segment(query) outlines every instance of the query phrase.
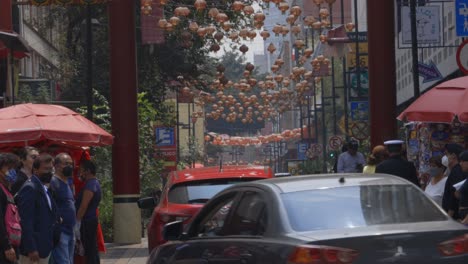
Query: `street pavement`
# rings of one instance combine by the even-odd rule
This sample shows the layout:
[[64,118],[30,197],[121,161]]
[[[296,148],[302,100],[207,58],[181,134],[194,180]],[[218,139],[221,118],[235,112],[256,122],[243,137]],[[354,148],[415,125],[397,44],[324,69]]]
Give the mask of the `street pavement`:
[[148,248],[147,237],[143,238],[141,244],[126,244],[106,243],[107,252],[100,255],[101,259],[101,264],[146,264],[148,257]]

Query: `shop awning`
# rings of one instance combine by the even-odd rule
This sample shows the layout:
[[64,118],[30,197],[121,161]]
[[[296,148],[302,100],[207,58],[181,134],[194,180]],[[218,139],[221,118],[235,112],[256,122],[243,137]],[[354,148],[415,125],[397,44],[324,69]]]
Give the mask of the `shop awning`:
[[452,123],[456,117],[462,123],[468,123],[468,76],[464,77],[456,78],[442,83],[431,89],[422,95],[417,99],[396,118],[403,121],[413,121],[437,123]]
[[16,58],[22,58],[27,56],[31,49],[25,40],[18,34],[14,32],[0,31],[0,58],[6,58],[13,50],[13,56]]

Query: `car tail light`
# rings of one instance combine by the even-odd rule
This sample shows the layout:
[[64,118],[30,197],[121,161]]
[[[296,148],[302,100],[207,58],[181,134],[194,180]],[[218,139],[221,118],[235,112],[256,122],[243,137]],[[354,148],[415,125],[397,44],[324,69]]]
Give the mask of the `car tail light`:
[[161,214],[159,217],[159,218],[163,223],[167,223],[177,221],[181,221],[183,222],[187,220],[191,216],[177,215]]
[[356,259],[358,255],[358,251],[350,249],[335,247],[322,246],[316,245],[303,245],[295,248],[295,249],[288,259],[288,264],[332,264],[330,263],[339,264],[350,264]]
[[438,248],[442,255],[447,256],[453,256],[457,255],[466,254],[468,253],[468,235],[464,235],[464,236],[457,237],[451,240],[445,241],[439,244]]

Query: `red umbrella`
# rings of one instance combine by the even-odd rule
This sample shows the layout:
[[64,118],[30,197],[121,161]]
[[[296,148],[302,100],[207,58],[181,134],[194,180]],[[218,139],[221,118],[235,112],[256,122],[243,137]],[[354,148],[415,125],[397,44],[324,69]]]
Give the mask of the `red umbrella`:
[[31,145],[44,140],[53,141],[61,144],[79,146],[100,146],[113,144],[113,136],[98,126],[81,115],[63,106],[42,104],[29,104],[22,104],[0,109],[0,146],[5,145]]
[[457,117],[460,122],[468,123],[468,76],[464,77],[456,78],[442,83],[431,89],[422,95],[417,99],[396,118],[400,120],[438,123],[450,123]]

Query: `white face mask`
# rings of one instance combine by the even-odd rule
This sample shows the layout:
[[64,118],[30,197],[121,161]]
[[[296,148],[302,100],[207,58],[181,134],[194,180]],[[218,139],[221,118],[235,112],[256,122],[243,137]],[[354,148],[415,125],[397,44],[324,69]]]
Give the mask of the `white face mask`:
[[448,167],[449,163],[448,158],[445,154],[442,158],[442,162],[441,160],[442,165],[445,165],[443,166]]

